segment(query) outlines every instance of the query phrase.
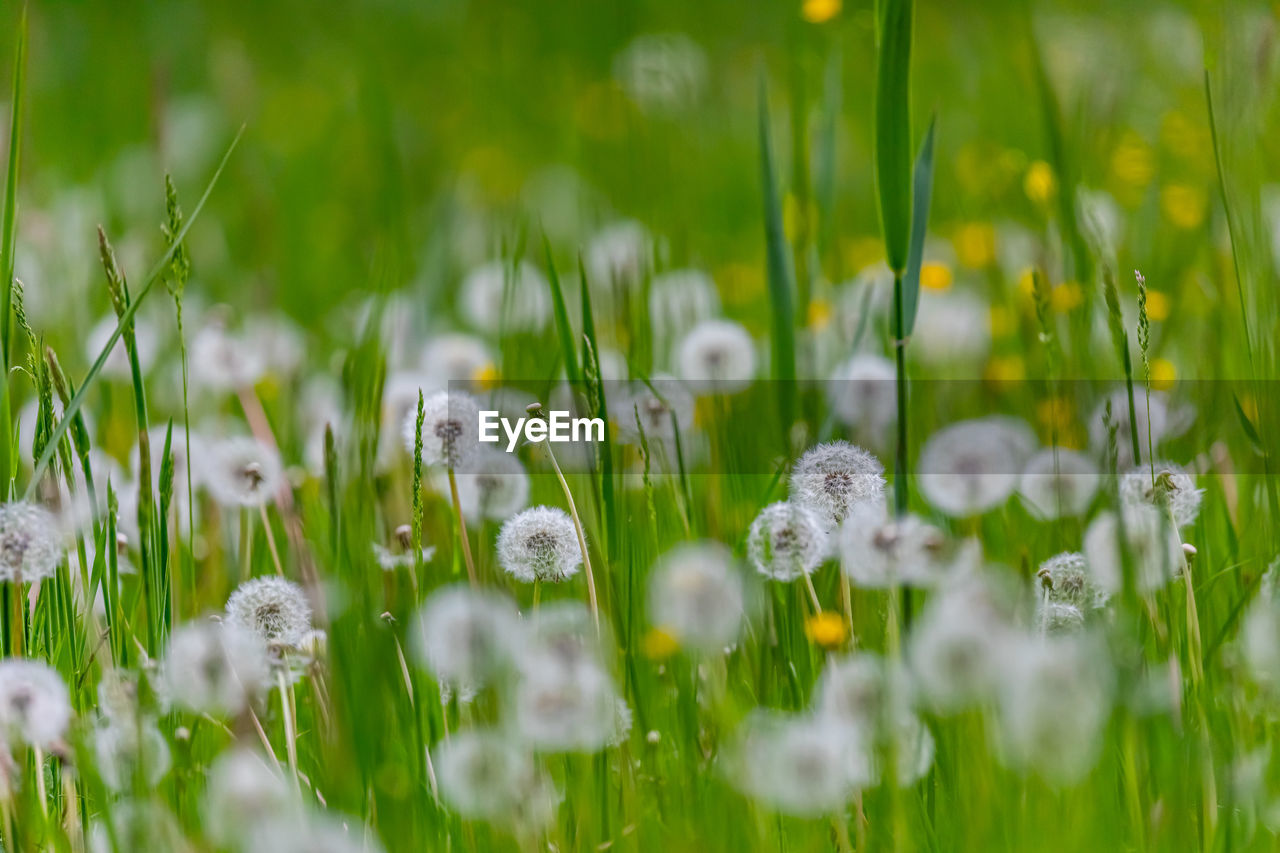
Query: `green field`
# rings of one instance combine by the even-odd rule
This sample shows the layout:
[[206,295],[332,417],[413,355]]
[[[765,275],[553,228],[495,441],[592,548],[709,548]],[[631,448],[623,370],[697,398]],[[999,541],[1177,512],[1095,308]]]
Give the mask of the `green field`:
[[[0,14],[0,612],[0,851],[1042,851],[1272,851],[1280,841],[1280,393],[1280,179],[1278,6],[1259,2],[801,0],[738,2],[461,0],[243,3],[34,0]],[[581,419],[576,441],[541,440],[563,417]]]

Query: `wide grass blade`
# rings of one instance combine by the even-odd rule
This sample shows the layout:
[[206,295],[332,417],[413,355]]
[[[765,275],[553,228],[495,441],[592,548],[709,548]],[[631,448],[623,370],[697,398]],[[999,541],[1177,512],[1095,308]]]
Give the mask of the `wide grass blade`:
[[759,137],[767,260],[768,282],[773,323],[772,362],[783,439],[785,442],[794,418],[796,365],[795,360],[794,273],[783,225],[780,199],[775,176],[765,78],[762,73],[760,80],[759,101]]
[[3,217],[0,221],[0,367],[5,372],[0,387],[0,449],[0,498],[7,499],[11,491],[14,466],[10,443],[8,439],[11,427],[12,409],[8,379],[10,350],[9,346],[16,250],[16,226],[17,186],[20,158],[21,120],[27,35],[27,13],[24,5],[18,28],[11,105],[11,119],[4,199]]
[[557,332],[562,352],[566,376],[570,383],[576,387],[581,381],[582,375],[574,342],[574,334],[569,319],[562,287],[553,258],[549,241],[544,232],[543,243],[547,269],[547,276],[550,286]]
[[170,242],[166,250],[148,273],[143,286],[120,317],[116,327],[101,350],[55,428],[48,444],[38,459],[25,495],[29,499],[51,459],[54,450],[70,426],[73,418],[83,404],[84,398],[101,372],[112,350],[154,285],[166,271],[173,256],[183,242],[192,225],[197,220],[244,132],[243,125],[229,145],[192,212],[185,222],[182,229]]
[[914,165],[913,177],[912,224],[907,268],[903,281],[903,337],[909,337],[912,333],[918,309],[920,278],[930,205],[934,166],[934,151],[936,115],[931,120]]
[[885,0],[882,7],[875,100],[875,126],[874,147],[877,194],[888,265],[899,276],[907,266],[911,224],[911,198],[910,67],[910,59],[913,18],[913,0]]

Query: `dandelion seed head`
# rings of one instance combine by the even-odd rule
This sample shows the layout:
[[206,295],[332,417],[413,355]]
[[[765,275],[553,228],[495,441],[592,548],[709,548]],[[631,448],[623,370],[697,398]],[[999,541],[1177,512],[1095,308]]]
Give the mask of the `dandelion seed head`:
[[219,756],[210,769],[203,803],[205,823],[215,842],[230,846],[251,827],[294,806],[293,796],[286,780],[259,753],[244,747],[234,747]]
[[426,600],[416,616],[410,631],[411,647],[419,662],[433,672],[437,679],[456,688],[469,688],[484,684],[511,664],[521,641],[515,605],[504,596],[463,586],[448,586],[433,592]]
[[[674,453],[677,428],[685,435],[693,425],[695,402],[693,396],[682,383],[665,374],[654,374],[650,380],[650,385],[640,382],[632,383],[627,392],[609,401],[613,410],[613,421],[617,425],[619,436],[624,441],[638,443],[642,427],[645,440],[651,447],[662,444],[666,452]],[[637,428],[637,416],[641,424]]]
[[940,530],[912,514],[891,519],[882,504],[866,503],[854,507],[839,530],[838,541],[842,570],[855,585],[868,588],[885,588],[897,585],[930,586],[948,577],[961,574],[975,565],[979,556],[976,542],[953,542]]
[[675,113],[693,106],[699,101],[705,89],[708,70],[706,54],[694,40],[682,33],[648,33],[639,35],[615,57],[613,64],[614,76],[632,100],[646,113]]
[[279,576],[264,576],[246,581],[238,586],[229,598],[226,607],[226,622],[253,631],[268,647],[279,646],[298,649],[311,629],[311,608],[303,589],[293,582]]
[[536,827],[549,823],[559,805],[559,796],[545,774],[537,768],[528,752],[506,733],[497,730],[471,729],[453,735],[432,749],[432,760],[438,780],[441,797],[450,808],[466,819],[478,819],[504,824],[521,817]]
[[265,352],[260,345],[261,341],[246,334],[237,334],[228,329],[223,317],[215,315],[212,319],[197,330],[189,342],[187,362],[189,366],[191,385],[220,393],[233,392],[252,387],[265,375],[268,365]]
[[1039,631],[1045,635],[1069,634],[1076,633],[1083,630],[1085,626],[1085,616],[1082,610],[1074,605],[1060,602],[1045,602],[1038,607],[1036,613],[1036,625]]
[[1010,653],[1017,646],[1018,635],[998,595],[983,582],[971,580],[952,585],[944,589],[929,602],[908,639],[907,657],[920,697],[928,706],[942,710],[954,710],[985,701],[994,694]]
[[1064,517],[1079,517],[1087,511],[1100,484],[1100,475],[1096,465],[1091,458],[1080,452],[1060,448],[1040,450],[1028,460],[1019,479],[1018,492],[1023,501],[1035,516],[1048,520]]
[[582,557],[573,520],[565,511],[553,507],[539,506],[518,512],[504,523],[497,539],[498,559],[503,568],[516,579],[528,583],[539,581],[561,583],[579,572]]
[[731,552],[719,542],[681,544],[660,558],[649,576],[648,606],[650,622],[671,636],[683,647],[705,654],[716,654],[737,643],[744,621],[744,589],[742,580]]
[[[478,450],[462,470],[455,473],[459,501],[463,514],[471,521],[507,519],[527,506],[530,488],[529,476],[517,455],[494,449],[486,445]],[[432,476],[435,487],[443,494],[450,493],[446,473],[438,472]]]
[[180,627],[172,633],[159,669],[160,681],[157,688],[170,704],[198,713],[221,715],[235,715],[247,708],[271,681],[266,646],[255,633],[237,625],[212,622],[193,622]]
[[843,441],[834,441],[815,446],[803,454],[792,470],[790,481],[790,498],[792,502],[812,510],[824,523],[828,530],[834,529],[846,518],[854,507],[863,504],[882,505],[884,498],[883,466],[877,458],[861,448]]
[[0,659],[0,738],[11,746],[20,745],[48,749],[61,740],[72,719],[72,710],[67,687],[57,672],[43,662],[18,658]]
[[168,742],[152,721],[120,720],[106,722],[94,728],[92,744],[97,770],[108,787],[116,791],[128,791],[138,776],[149,786],[156,786],[171,769],[171,754]]
[[1034,434],[1024,422],[1013,418],[995,416],[955,423],[931,435],[919,456],[917,481],[923,495],[938,509],[953,517],[965,517],[982,514],[1002,504],[1015,489],[1024,463],[1033,453],[1037,443]]
[[202,470],[201,481],[215,501],[224,507],[261,507],[272,499],[285,482],[282,464],[276,451],[257,439],[249,437],[236,437],[211,442]]
[[896,419],[896,370],[891,361],[879,355],[861,354],[853,357],[836,368],[827,386],[827,395],[836,418],[842,423],[856,429],[878,448],[883,446]]
[[1105,607],[1110,595],[1097,584],[1094,574],[1090,571],[1083,554],[1079,552],[1063,552],[1041,563],[1037,573],[1042,599],[1049,602],[1067,604],[1086,612]]
[[[1141,465],[1126,472],[1121,476],[1119,488],[1122,503],[1129,505],[1147,504],[1161,508],[1167,505],[1178,527],[1184,527],[1194,523],[1199,514],[1204,490],[1196,488],[1195,477],[1184,468],[1174,463],[1159,461],[1153,465]],[[1154,483],[1152,474],[1154,466]]]
[[[472,270],[461,283],[461,312],[471,326],[485,333],[539,331],[545,327],[551,315],[551,301],[549,284],[540,271],[530,263],[522,260],[515,264],[513,272],[509,263],[502,261],[492,261]],[[472,378],[475,374],[451,379]]]
[[697,324],[717,316],[720,311],[720,299],[714,282],[707,274],[698,270],[687,269],[670,271],[654,277],[650,283],[649,300],[649,312],[654,337],[660,341],[673,341]]
[[652,238],[641,223],[631,220],[625,220],[605,226],[594,235],[587,246],[586,260],[592,286],[607,289],[617,285],[624,287],[634,287],[639,285],[652,267]]
[[617,737],[617,692],[611,678],[599,665],[583,664],[578,666],[525,668],[515,688],[513,701],[516,732],[524,743],[539,751],[560,752],[595,752]]
[[842,812],[857,791],[874,784],[874,758],[869,741],[857,728],[838,724],[820,717],[793,715],[756,711],[743,722],[737,734],[729,765],[730,781],[744,793],[778,812],[799,817],[815,817]]
[[755,343],[746,329],[739,324],[726,320],[714,319],[705,321],[692,328],[678,343],[674,359],[679,376],[697,390],[710,393],[731,393],[745,388],[756,377],[757,361]]
[[[422,457],[423,465],[438,465],[456,469],[468,465],[480,447],[478,439],[479,406],[473,397],[461,391],[439,391],[423,398]],[[408,413],[402,426],[402,436],[407,450],[411,454],[415,452],[417,413],[416,404]]]
[[249,829],[246,850],[274,853],[383,853],[383,846],[358,822],[349,828],[347,821],[326,812],[315,811],[299,814],[295,810],[294,814],[275,815],[254,825]]
[[1001,680],[997,719],[997,733],[1002,761],[1014,768],[1034,773],[1053,784],[1070,784],[1080,779],[1094,764],[1101,749],[1103,732],[1111,711],[1112,676],[1109,663],[1087,635],[1073,634],[1021,642],[1006,663],[1007,669]]
[[40,505],[25,501],[16,501],[0,505],[0,582],[32,582],[53,576],[64,555],[63,539],[57,517]]
[[757,515],[748,532],[747,551],[749,561],[760,574],[772,579],[785,582],[810,574],[818,568],[829,554],[829,537],[819,518],[811,510],[791,502],[777,502],[766,507]]
[[1124,578],[1122,547],[1127,550],[1132,559],[1134,583],[1138,592],[1148,592],[1167,584],[1181,568],[1182,556],[1181,542],[1173,525],[1164,513],[1147,504],[1125,504],[1119,513],[1107,512],[1096,517],[1085,533],[1083,553],[1096,582],[1105,591],[1114,595],[1122,591]]

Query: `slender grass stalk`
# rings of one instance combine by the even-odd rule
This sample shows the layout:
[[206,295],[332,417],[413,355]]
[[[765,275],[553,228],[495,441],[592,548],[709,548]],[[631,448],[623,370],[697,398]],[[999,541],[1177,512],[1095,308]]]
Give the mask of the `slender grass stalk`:
[[447,473],[450,490],[451,499],[458,526],[460,541],[460,545],[464,559],[469,581],[473,587],[478,585],[478,580],[471,548],[465,517],[461,507],[454,468],[451,463],[447,469]]

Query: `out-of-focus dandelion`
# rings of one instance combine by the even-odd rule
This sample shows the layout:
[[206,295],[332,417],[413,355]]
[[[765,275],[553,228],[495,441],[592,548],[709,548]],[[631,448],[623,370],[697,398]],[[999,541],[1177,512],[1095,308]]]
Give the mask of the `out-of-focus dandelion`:
[[626,288],[638,286],[652,268],[653,252],[651,236],[641,223],[631,220],[624,220],[607,225],[594,235],[587,246],[586,263],[592,286],[608,290],[616,286]]
[[271,681],[266,647],[255,633],[239,626],[212,622],[194,622],[180,627],[173,632],[159,668],[159,692],[173,705],[198,713],[235,715],[247,708],[265,689]]
[[1019,479],[1018,492],[1023,501],[1034,514],[1046,520],[1084,515],[1100,485],[1100,477],[1096,464],[1086,454],[1066,449],[1043,449],[1034,455],[1026,464]]
[[912,514],[891,518],[881,504],[865,504],[854,508],[844,522],[838,535],[838,545],[843,573],[857,586],[869,588],[886,588],[900,585],[915,586],[930,586],[950,576],[962,574],[977,564],[979,555],[976,542],[954,543],[940,530]]
[[[485,333],[539,331],[545,327],[551,315],[551,301],[549,284],[540,271],[527,261],[519,261],[513,265],[504,261],[492,261],[471,271],[461,283],[461,309],[464,317],[473,327]],[[455,376],[451,379],[475,378],[474,372],[471,376]]]
[[720,543],[704,542],[679,545],[660,558],[650,574],[648,600],[650,622],[670,636],[683,647],[706,654],[716,654],[735,644],[742,628],[744,612],[744,594],[743,585],[731,553]]
[[675,357],[678,375],[696,390],[706,393],[731,393],[747,387],[756,376],[757,362],[755,343],[744,327],[731,321],[718,319],[706,321],[692,328],[678,344]]
[[253,853],[342,853],[383,853],[382,845],[357,821],[355,826],[348,826],[349,822],[324,812],[313,811],[308,813],[277,814],[256,824],[248,834],[248,841],[244,848]]
[[209,443],[207,459],[202,464],[200,481],[217,503],[227,507],[260,508],[272,499],[284,481],[284,472],[278,453],[272,448],[253,437],[234,437]]
[[24,500],[0,505],[0,582],[32,582],[53,576],[64,555],[63,541],[57,518],[41,506]]
[[993,697],[1010,653],[1016,647],[1019,636],[995,589],[976,579],[967,579],[950,586],[929,602],[909,637],[907,656],[920,695],[927,705],[945,711],[956,710]]
[[659,346],[672,342],[700,323],[714,318],[720,313],[720,299],[714,282],[707,274],[699,270],[687,269],[670,271],[654,277],[650,283],[649,298],[649,313],[654,337]]
[[896,418],[896,375],[893,363],[880,355],[862,354],[853,357],[836,368],[827,385],[828,395],[834,415],[844,424],[854,428],[877,448],[884,447]]
[[1118,594],[1124,588],[1124,560],[1126,551],[1132,565],[1134,588],[1139,592],[1148,592],[1167,584],[1181,568],[1183,557],[1181,543],[1172,522],[1165,513],[1147,504],[1122,505],[1120,513],[1107,512],[1095,518],[1086,531],[1083,550],[1086,562],[1099,585],[1110,594]]
[[143,779],[148,786],[155,786],[168,774],[172,764],[169,744],[153,721],[147,720],[121,719],[105,721],[94,729],[92,742],[96,768],[107,786],[116,791],[128,791],[137,777]]
[[244,747],[234,747],[218,757],[210,769],[204,799],[204,815],[211,837],[218,843],[231,846],[258,824],[294,806],[294,795],[285,777],[270,766],[266,759],[254,751]]
[[643,110],[656,113],[675,113],[691,107],[699,101],[705,89],[708,67],[706,56],[701,47],[687,35],[680,33],[649,33],[638,36],[616,56],[613,65],[615,78],[635,103]]
[[1014,490],[1024,463],[1034,451],[1037,443],[1034,434],[1024,422],[1011,418],[994,416],[956,423],[933,434],[927,441],[920,455],[917,467],[917,481],[924,496],[936,507],[949,515],[963,517],[981,514],[1001,505]]
[[[529,477],[518,456],[485,446],[476,453],[463,469],[455,474],[461,510],[469,519],[474,521],[507,519],[527,506],[530,488]],[[448,493],[447,473],[438,472],[432,477],[437,490]]]
[[549,778],[535,765],[529,752],[506,733],[496,730],[475,729],[455,734],[432,749],[432,760],[439,783],[441,799],[463,818],[485,820],[503,824],[514,821],[540,827],[549,822],[558,808],[560,799]]
[[0,659],[0,739],[12,746],[23,745],[47,750],[56,745],[62,738],[71,722],[73,714],[67,687],[57,672],[43,662],[18,658]]
[[434,673],[438,680],[459,688],[481,686],[511,664],[521,639],[515,605],[505,596],[460,586],[450,586],[435,591],[425,601],[410,629],[411,646],[419,661]]

